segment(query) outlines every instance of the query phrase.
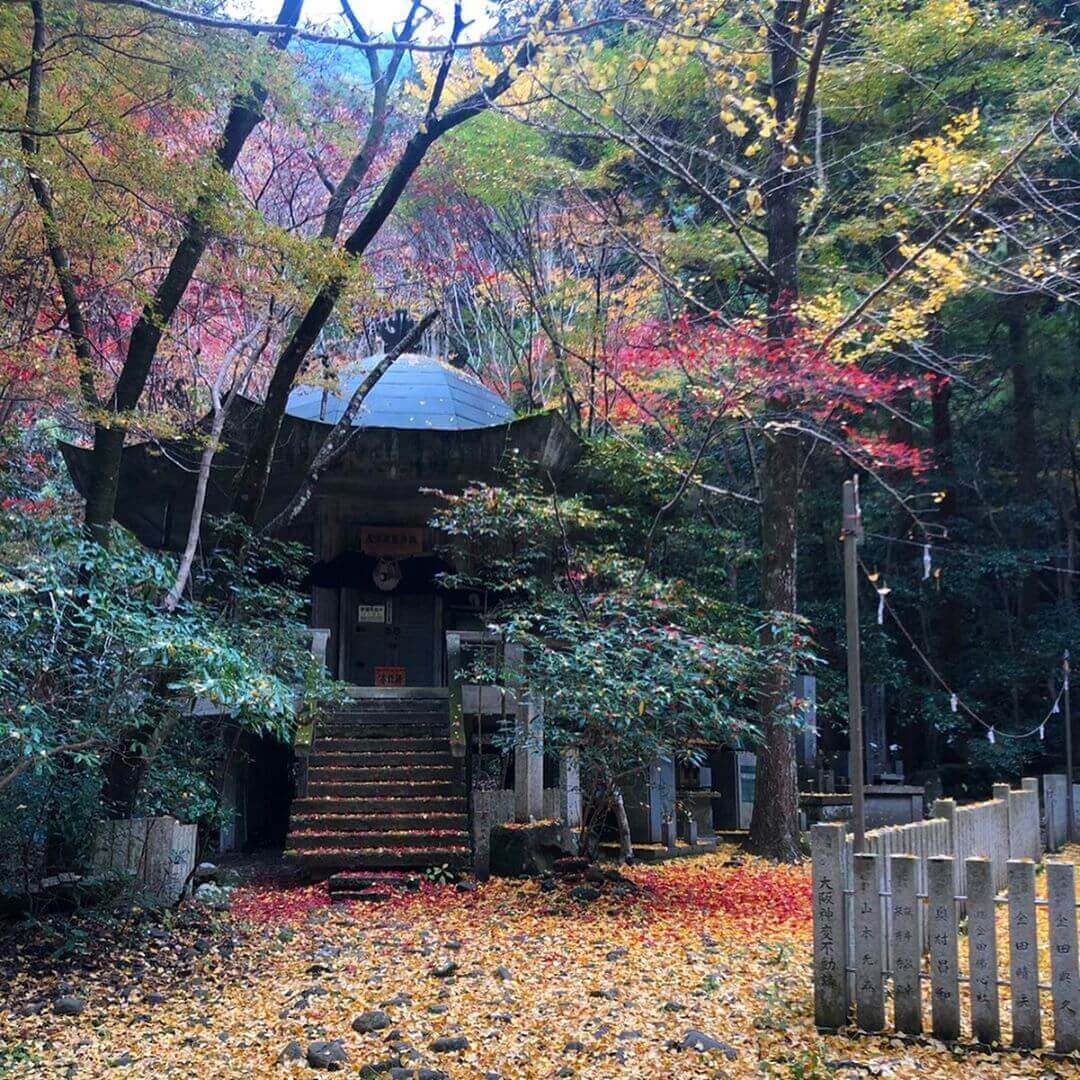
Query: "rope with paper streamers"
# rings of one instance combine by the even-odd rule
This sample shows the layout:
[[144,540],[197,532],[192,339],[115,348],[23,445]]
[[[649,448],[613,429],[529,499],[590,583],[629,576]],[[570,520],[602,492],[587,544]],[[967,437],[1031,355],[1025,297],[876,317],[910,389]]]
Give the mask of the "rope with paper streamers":
[[[930,579],[932,572],[932,552],[964,556],[970,558],[984,557],[986,553],[973,549],[954,546],[950,544],[941,545],[868,531],[863,535],[883,541],[922,549],[923,581]],[[1059,567],[1044,563],[1018,559],[1015,565],[1031,570],[1049,571],[1056,574],[1080,577],[1080,570]]]
[[996,726],[986,721],[962,700],[921,649],[886,598],[891,591],[887,586],[878,584],[880,575],[870,572],[860,557],[859,565],[867,579],[874,588],[878,596],[878,624],[882,626],[884,613],[888,613],[912,649],[935,679],[950,696],[950,705],[953,712],[961,711],[986,729],[988,741],[994,745],[997,737],[1018,740],[1029,738],[1037,734],[1041,740],[1045,740],[1045,727],[1052,716],[1060,713],[1060,702],[1069,685],[1067,673],[1057,695],[1044,719],[1029,731],[1018,733],[997,730]]

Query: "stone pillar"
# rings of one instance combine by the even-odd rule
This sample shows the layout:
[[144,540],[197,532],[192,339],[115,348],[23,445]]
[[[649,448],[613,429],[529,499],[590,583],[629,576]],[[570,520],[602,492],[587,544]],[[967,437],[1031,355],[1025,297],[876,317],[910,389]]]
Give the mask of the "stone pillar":
[[543,716],[541,704],[530,701],[518,704],[515,746],[515,820],[519,823],[527,823],[531,820],[541,820],[543,815]]
[[1067,840],[1067,779],[1064,774],[1045,774],[1042,779],[1046,825],[1046,849],[1052,853],[1060,850]]
[[[951,855],[957,855],[957,837],[956,802],[952,799],[936,799],[933,806],[932,816],[943,820],[947,838],[947,853]],[[954,874],[953,893],[957,892],[960,867],[954,862],[951,869]]]
[[855,942],[854,958],[856,1019],[858,1027],[865,1031],[881,1031],[885,1025],[885,1007],[883,965],[883,936],[881,855],[859,853],[854,855],[854,871],[853,876],[854,896],[853,919]]
[[935,1037],[946,1041],[957,1040],[960,1034],[960,1004],[958,974],[957,906],[955,899],[955,872],[953,855],[945,856],[933,856],[927,860],[928,890],[928,916],[930,932],[930,959],[932,1030]]
[[[1042,1046],[1039,988],[1038,940],[1036,920],[1035,889],[1035,863],[1028,859],[1017,859],[1008,862],[1008,908],[1010,947],[1010,976],[1012,999],[1013,1043],[1015,1047],[1033,1049]],[[1011,800],[1019,794],[1029,794],[1012,792]]]
[[674,818],[665,818],[661,823],[661,842],[669,852],[673,852],[677,846],[677,825]]
[[801,674],[794,676],[792,683],[792,694],[804,703],[800,711],[800,725],[795,732],[797,766],[804,768],[812,768],[816,765],[817,749],[816,704],[816,679],[814,675]]
[[563,752],[559,760],[559,815],[563,825],[563,843],[567,850],[577,852],[582,816],[579,751],[571,746]]
[[1029,858],[1038,862],[1041,852],[1038,792],[1026,787],[1021,790],[1011,791],[1009,795],[1009,841],[1010,855],[1012,859],[1022,859]]
[[1054,1020],[1054,1049],[1057,1054],[1068,1054],[1080,1048],[1080,968],[1078,964],[1077,914],[1076,907],[1075,866],[1071,863],[1049,861],[1046,865],[1046,878],[1049,913],[1052,1000]]
[[932,817],[944,819],[948,823],[949,849],[949,854],[955,854],[955,844],[956,802],[952,799],[937,799],[933,804]]
[[1000,1017],[995,906],[994,866],[990,858],[974,857],[966,861],[969,971],[970,977],[972,1037],[978,1042],[989,1045],[1000,1041]]
[[642,777],[624,785],[626,809],[633,840],[638,843],[649,844],[663,844],[662,825],[665,820],[675,822],[675,770],[673,758],[656,758],[650,763]]
[[885,687],[880,684],[867,684],[864,689],[864,707],[863,717],[866,771],[865,775],[866,783],[871,784],[877,783],[881,773],[887,771],[888,751],[885,711]]
[[894,1006],[895,1024],[899,1032],[912,1035],[922,1035],[922,994],[920,980],[922,945],[920,929],[920,901],[918,897],[918,858],[912,854],[893,854],[888,857],[891,867],[892,941]]
[[811,828],[813,927],[813,963],[815,1024],[821,1029],[834,1030],[846,1025],[848,1019],[846,911],[843,862],[846,841],[844,826],[839,824],[817,824]]
[[474,874],[477,879],[483,881],[489,879],[490,873],[491,793],[477,790],[472,796],[472,815],[474,862]]

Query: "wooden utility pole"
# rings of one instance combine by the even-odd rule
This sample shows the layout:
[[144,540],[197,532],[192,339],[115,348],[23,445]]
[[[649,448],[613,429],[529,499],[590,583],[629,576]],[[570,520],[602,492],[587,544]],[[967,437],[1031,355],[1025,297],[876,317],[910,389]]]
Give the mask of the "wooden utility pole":
[[1074,805],[1073,778],[1073,758],[1071,708],[1070,683],[1070,657],[1069,650],[1065,650],[1063,656],[1064,729],[1065,737],[1066,777],[1066,802],[1067,824],[1066,834],[1069,841],[1073,840],[1074,829],[1073,824]]
[[858,563],[857,546],[863,538],[857,476],[843,483],[843,522],[841,535],[844,549],[844,562],[849,717],[849,769],[853,808],[854,840],[854,852],[863,852],[865,842],[864,771],[858,595]]

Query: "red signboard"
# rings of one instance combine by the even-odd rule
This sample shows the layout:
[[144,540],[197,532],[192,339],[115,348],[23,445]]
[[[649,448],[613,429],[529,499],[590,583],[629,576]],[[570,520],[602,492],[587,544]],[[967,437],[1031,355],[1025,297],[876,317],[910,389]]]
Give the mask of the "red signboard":
[[375,666],[375,687],[404,687],[406,683],[406,671],[404,667],[394,666]]
[[425,553],[427,529],[420,527],[390,526],[374,526],[366,525],[361,527],[360,542],[361,551],[366,554],[380,556],[402,556],[419,555]]

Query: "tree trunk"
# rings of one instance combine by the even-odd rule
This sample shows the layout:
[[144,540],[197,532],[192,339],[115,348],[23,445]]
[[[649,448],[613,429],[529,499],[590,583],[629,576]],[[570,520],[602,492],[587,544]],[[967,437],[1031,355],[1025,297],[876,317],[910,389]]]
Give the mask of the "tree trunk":
[[[759,694],[763,740],[757,751],[756,789],[749,841],[752,851],[779,860],[792,861],[799,855],[797,777],[794,737],[789,725],[775,716],[789,690],[792,670],[779,660],[768,674]],[[761,475],[762,601],[766,612],[794,613],[796,606],[797,509],[799,493],[799,439],[795,430],[782,426],[790,420],[791,403],[779,400],[771,410],[774,426],[769,427]],[[787,348],[794,328],[792,306],[798,298],[798,175],[784,167],[789,148],[777,137],[771,150],[764,184],[769,277],[768,333],[770,350],[779,356]],[[796,22],[799,5],[791,0],[778,0],[770,33],[772,85],[778,131],[783,131],[796,110],[798,49]],[[772,629],[764,628],[761,642],[767,647],[775,644]]]
[[1030,502],[1037,494],[1038,472],[1038,449],[1034,394],[1030,376],[1026,310],[1021,300],[1010,303],[1007,316],[1010,363],[1013,387],[1014,439],[1016,469],[1020,500]]
[[[792,672],[784,663],[777,663],[769,673],[760,694],[764,741],[758,749],[754,806],[750,829],[750,847],[756,853],[788,862],[799,855],[797,777],[794,736],[788,723],[772,718],[789,691]],[[763,605],[766,611],[794,612],[796,608],[797,503],[798,497],[799,439],[793,434],[779,434],[767,444],[762,471],[761,525],[763,554],[762,581]],[[764,645],[773,644],[770,629],[763,631]]]
[[[102,545],[108,545],[110,525],[114,516],[122,452],[129,415],[137,406],[151,370],[162,335],[181,302],[210,239],[208,222],[214,196],[205,192],[184,221],[182,235],[165,274],[132,331],[124,362],[112,394],[104,404],[109,417],[95,423],[89,490],[84,519],[87,534]],[[234,101],[215,150],[215,163],[223,172],[230,172],[252,131],[261,120],[268,92],[261,84],[255,84]],[[302,0],[284,0],[276,24],[294,26],[302,9]],[[275,47],[284,48],[288,42],[287,33],[272,40]]]
[[632,863],[634,856],[630,827],[620,786],[614,786],[612,790],[612,799],[618,834],[620,850],[620,858],[623,863]]
[[[118,736],[118,745],[110,755],[105,768],[105,782],[102,797],[104,808],[109,818],[122,819],[132,817],[137,807],[138,797],[151,764],[161,750],[179,719],[176,708],[168,711],[156,721],[128,728]],[[166,680],[162,679],[154,694],[156,698],[163,689]]]

